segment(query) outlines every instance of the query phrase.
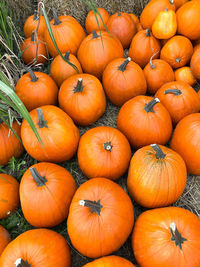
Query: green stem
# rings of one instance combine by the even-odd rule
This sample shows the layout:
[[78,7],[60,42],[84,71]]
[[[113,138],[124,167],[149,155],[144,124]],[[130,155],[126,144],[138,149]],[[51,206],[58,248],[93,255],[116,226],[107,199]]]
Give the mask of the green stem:
[[41,176],[37,170],[33,167],[29,169],[31,173],[33,178],[37,184],[38,187],[44,186],[46,184],[47,180],[46,178]]
[[38,80],[38,79],[34,73],[31,68],[27,68],[28,71],[30,75],[32,83],[33,82],[39,81]]
[[131,60],[131,58],[129,57],[118,67],[118,71],[119,70],[123,72],[126,70],[126,67]]
[[92,33],[92,38],[94,39],[99,37],[99,34],[98,36],[95,30],[93,30]]
[[112,151],[112,147],[113,147],[111,143],[111,141],[109,142],[104,143],[104,149],[111,152]]
[[90,208],[90,212],[92,213],[94,212],[98,214],[100,217],[101,209],[104,207],[100,204],[100,200],[96,201],[86,200],[81,200],[80,199],[79,204],[82,206]]
[[47,123],[47,121],[45,121],[44,116],[42,110],[43,109],[37,108],[37,112],[38,120],[39,121],[38,124],[39,128],[45,128],[43,127],[48,128]]
[[183,238],[177,228],[176,224],[173,221],[170,225],[170,230],[172,237],[171,236],[171,241],[175,241],[174,242],[177,247],[178,245],[181,250],[182,250],[182,244],[186,241],[188,240],[184,238]]
[[82,86],[83,80],[82,78],[79,78],[76,87],[75,85],[73,92],[74,90],[74,93],[82,92],[84,88],[83,84]]
[[69,60],[70,51],[67,51],[64,56],[65,60]]
[[151,112],[155,113],[153,109],[153,108],[156,104],[160,102],[161,101],[157,98],[155,98],[152,100],[147,104],[145,104],[145,108],[144,108],[146,112]]
[[164,94],[173,94],[177,96],[177,95],[181,95],[182,93],[182,91],[178,89],[167,89],[169,90],[165,90]]
[[150,145],[156,153],[156,158],[159,159],[164,159],[166,155],[166,153],[165,155],[159,145],[155,144],[151,144],[153,145]]
[[56,9],[54,8],[52,9],[53,11],[54,25],[59,25],[61,22],[58,18]]

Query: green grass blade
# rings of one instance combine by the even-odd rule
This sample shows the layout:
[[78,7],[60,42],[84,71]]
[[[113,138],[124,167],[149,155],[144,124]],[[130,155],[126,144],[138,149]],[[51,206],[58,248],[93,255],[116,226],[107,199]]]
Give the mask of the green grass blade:
[[6,85],[10,86],[10,83],[6,75],[1,71],[0,72],[0,80],[6,84]]

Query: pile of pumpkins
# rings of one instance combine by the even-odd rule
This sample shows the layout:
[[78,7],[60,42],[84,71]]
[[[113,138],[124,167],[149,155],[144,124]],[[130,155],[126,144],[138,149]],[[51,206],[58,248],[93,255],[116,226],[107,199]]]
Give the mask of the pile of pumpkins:
[[[140,267],[200,267],[200,220],[196,215],[186,209],[169,206],[178,200],[186,187],[187,173],[200,175],[200,95],[192,87],[200,77],[200,0],[151,0],[144,9],[139,19],[133,14],[119,12],[111,16],[103,8],[98,8],[98,25],[93,10],[88,13],[85,24],[87,35],[82,27],[73,17],[64,15],[58,17],[54,8],[51,27],[57,45],[65,60],[60,56],[51,39],[42,15],[34,14],[27,19],[24,26],[25,39],[21,46],[22,58],[26,64],[36,65],[47,62],[48,54],[52,57],[49,75],[29,68],[29,72],[23,75],[16,84],[15,91],[26,107],[41,137],[43,146],[37,139],[25,119],[20,127],[17,122],[13,122],[13,128],[22,140],[22,145],[4,123],[0,123],[0,165],[6,165],[12,156],[19,157],[25,149],[31,157],[40,162],[25,171],[20,183],[8,174],[0,174],[0,219],[5,218],[17,208],[20,203],[25,218],[35,229],[25,232],[10,242],[9,233],[0,226],[0,267],[26,267],[30,266],[41,267],[53,266],[66,267],[70,266],[70,249],[64,237],[50,229],[67,219],[67,230],[72,244],[79,253],[92,259],[99,258],[85,265],[89,267],[110,266],[122,267],[135,265],[129,261],[111,254],[120,248],[131,234],[133,253]],[[92,125],[104,114],[106,107],[106,98],[120,109],[117,119],[117,129],[108,126],[92,127],[81,136],[78,127]],[[89,180],[84,183],[77,189],[74,178],[67,170],[57,164],[72,158],[77,153],[79,168]],[[138,216],[134,225],[134,209],[131,197],[140,205],[149,209]],[[127,184],[128,194],[115,181],[128,171]],[[124,59],[124,49],[128,49],[128,57]]]

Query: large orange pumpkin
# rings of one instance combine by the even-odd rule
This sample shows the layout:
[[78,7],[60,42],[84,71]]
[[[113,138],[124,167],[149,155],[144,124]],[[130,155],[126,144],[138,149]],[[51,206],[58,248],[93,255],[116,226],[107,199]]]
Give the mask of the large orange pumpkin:
[[190,63],[190,65],[192,73],[196,79],[200,79],[200,46],[197,48],[196,48],[192,56]]
[[24,216],[29,223],[37,228],[42,227],[52,227],[60,223],[66,219],[71,201],[76,189],[76,185],[74,180],[71,174],[64,168],[58,165],[51,163],[42,162],[34,165],[29,168],[24,174],[21,181],[20,186],[20,196],[21,206]]
[[118,256],[106,256],[93,261],[83,266],[84,267],[134,267],[136,266],[129,261],[128,260]]
[[[186,66],[184,67],[178,68],[175,72],[175,80],[177,81],[181,81],[186,83],[190,85],[191,86],[195,85],[197,81],[196,80],[194,76],[190,67]],[[195,65],[196,67],[196,64]]]
[[[37,33],[41,36],[43,36],[46,29],[46,25],[45,21],[44,16],[40,15],[38,18],[37,13],[37,11],[35,11],[34,15],[29,16],[26,20],[24,24],[24,33],[26,38],[30,37],[35,30],[37,29]],[[38,26],[39,23],[39,28]]]
[[0,225],[0,257],[5,248],[11,240],[11,238],[8,232],[5,228]]
[[196,215],[186,209],[175,207],[166,207],[146,211],[141,214],[136,221],[132,236],[132,243],[133,251],[137,261],[141,267],[157,266],[168,267],[199,267],[200,261],[200,220]]
[[90,125],[99,119],[103,114],[105,110],[106,106],[106,100],[104,91],[102,86],[99,80],[95,76],[88,74],[77,74],[65,80],[61,86],[59,93],[59,104],[62,109],[73,119],[75,123],[84,126]]
[[156,144],[151,144],[153,145],[143,147],[135,152],[131,160],[127,182],[128,190],[130,194],[134,199],[138,203],[142,206],[149,208],[152,208],[168,206],[175,202],[180,197],[183,192],[185,188],[187,176],[187,172],[185,163],[179,154],[168,148],[164,146],[160,146]]
[[64,237],[54,231],[47,229],[33,229],[25,232],[12,241],[8,245],[1,256],[0,261],[0,267],[15,267],[28,267],[32,266],[39,267],[49,267],[53,266],[66,267],[70,267],[71,258],[70,254],[70,250],[67,242]]
[[122,106],[125,102],[134,97],[138,95],[142,95],[146,93],[147,86],[143,71],[142,70],[139,65],[130,60],[132,58],[123,59],[125,58],[119,58],[110,62],[104,70],[102,80],[104,89],[110,101],[114,104],[118,106]]
[[99,177],[103,177],[115,180],[125,173],[128,168],[131,155],[131,151],[130,146],[127,139],[121,132],[114,128],[103,126],[89,129],[81,138],[78,149],[78,158],[79,166],[85,175],[89,178]]
[[68,234],[74,247],[83,255],[92,258],[108,255],[117,250],[124,244],[131,232],[134,222],[133,206],[131,200],[126,192],[117,184],[105,178],[94,178],[84,183],[79,187],[74,196],[71,203],[67,223]]
[[2,219],[8,217],[19,205],[19,184],[16,179],[11,176],[7,174],[0,173],[0,219]]
[[21,129],[21,135],[22,141],[26,150],[31,156],[39,161],[60,162],[70,159],[76,152],[79,140],[79,130],[74,124],[71,118],[63,111],[59,108],[51,105],[47,105],[31,111],[30,115],[34,123],[43,142],[43,146],[40,144],[26,120],[23,121]]
[[82,42],[78,51],[78,58],[85,73],[91,74],[101,79],[102,75],[103,72],[107,64],[111,61],[116,58],[124,57],[124,53],[122,45],[120,41],[115,37],[109,33],[105,31],[101,31],[101,38],[100,36],[100,32],[97,32],[93,31],[93,33],[87,36]]
[[146,96],[136,96],[130,100],[125,103],[121,108],[118,115],[117,120],[117,127],[128,139],[131,145],[135,148],[139,148],[153,143],[162,144],[166,144],[171,136],[172,130],[172,123],[170,115],[166,108],[160,103],[159,99]]
[[174,132],[171,140],[170,147],[181,155],[185,162],[189,173],[197,175],[200,175],[200,113],[195,113],[187,116],[180,121],[177,125]]

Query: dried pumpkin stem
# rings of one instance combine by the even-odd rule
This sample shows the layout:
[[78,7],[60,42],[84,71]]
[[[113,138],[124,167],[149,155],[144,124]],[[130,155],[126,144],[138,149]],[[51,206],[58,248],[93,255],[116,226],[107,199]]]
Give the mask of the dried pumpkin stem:
[[101,209],[104,207],[100,204],[100,200],[96,201],[86,200],[81,200],[80,199],[79,204],[82,206],[90,208],[90,212],[92,213],[94,212],[98,214],[100,217]]
[[69,60],[70,51],[67,51],[64,56],[65,60]]
[[75,92],[73,93],[82,92],[84,88],[85,87],[81,84],[83,83],[83,79],[81,78],[79,78],[76,86],[75,86],[73,91]]
[[144,108],[146,112],[151,112],[155,113],[153,109],[153,108],[156,104],[160,102],[161,101],[157,98],[155,98],[152,100],[147,104],[145,104],[145,108]]
[[56,9],[54,8],[51,10],[53,11],[54,25],[59,25],[61,22],[58,18]]
[[39,128],[45,128],[43,127],[48,128],[47,123],[47,121],[45,121],[44,116],[42,110],[43,109],[37,108],[37,112],[38,120],[39,121],[38,124]]
[[169,0],[170,5],[171,4],[174,4],[174,0]]
[[112,147],[113,147],[111,143],[111,141],[109,142],[107,142],[102,145],[104,145],[104,149],[111,152],[112,151]]
[[179,63],[181,62],[181,58],[176,58],[176,62]]
[[30,75],[31,79],[32,82],[36,82],[38,79],[34,73],[31,68],[27,68],[28,71]]
[[177,228],[176,224],[173,222],[171,223],[169,229],[170,227],[171,236],[172,234],[171,240],[174,241],[176,246],[180,246],[179,247],[182,251],[182,244],[186,241],[188,240],[184,238],[183,238]]
[[99,34],[98,36],[95,30],[93,30],[92,33],[92,38],[94,39],[99,37]]
[[160,146],[156,144],[152,144],[150,145],[156,153],[156,158],[159,159],[164,159],[166,155],[165,153],[164,155],[164,153],[160,147]]
[[149,62],[150,64],[151,69],[155,69],[157,67],[153,64],[152,59],[152,57],[151,57]]
[[121,12],[119,10],[118,15],[119,16],[121,16]]
[[17,259],[15,263],[14,263],[16,267],[31,267],[30,263],[29,265],[28,262],[23,260],[24,259],[18,258],[20,259]]
[[146,36],[149,37],[151,36],[151,32],[150,29],[146,29]]
[[33,31],[31,37],[31,41],[34,42],[35,38],[35,31]]
[[131,60],[131,58],[129,57],[118,67],[118,71],[119,70],[123,72],[126,70],[126,67]]
[[181,95],[182,94],[181,90],[177,89],[167,89],[169,90],[165,90],[164,94],[168,94]]
[[41,176],[37,170],[33,167],[29,169],[31,173],[33,178],[37,184],[38,187],[44,186],[46,184],[47,180],[46,178]]

